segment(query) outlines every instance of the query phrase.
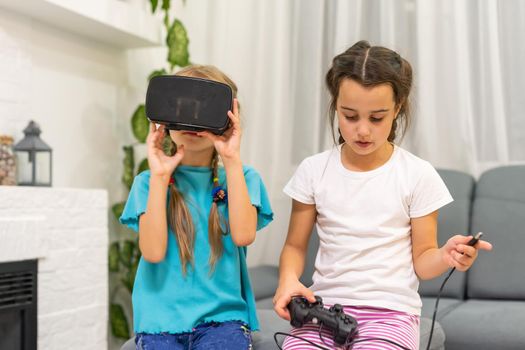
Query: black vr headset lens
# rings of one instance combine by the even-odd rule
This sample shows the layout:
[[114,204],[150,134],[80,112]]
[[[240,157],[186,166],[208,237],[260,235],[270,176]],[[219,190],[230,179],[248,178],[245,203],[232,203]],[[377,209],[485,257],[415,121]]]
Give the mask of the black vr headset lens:
[[171,75],[153,77],[149,83],[146,96],[145,108],[147,117],[153,122],[166,125],[167,129],[198,131],[209,131],[215,134],[221,134],[229,127],[229,119],[227,112],[232,109],[233,94],[231,88],[225,84],[210,80],[198,78]]

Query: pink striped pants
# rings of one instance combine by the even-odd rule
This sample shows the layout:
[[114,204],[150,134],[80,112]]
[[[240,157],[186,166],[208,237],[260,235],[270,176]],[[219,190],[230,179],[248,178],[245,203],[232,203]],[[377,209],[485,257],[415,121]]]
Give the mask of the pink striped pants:
[[[401,350],[402,348],[390,343],[380,340],[364,340],[370,338],[381,338],[398,343],[406,348],[417,350],[419,347],[419,316],[413,315],[406,313],[387,309],[362,306],[344,306],[344,312],[350,315],[356,319],[358,324],[358,332],[354,339],[360,341],[347,348],[334,344],[332,330],[322,329],[321,332],[322,340],[319,335],[319,326],[315,324],[309,323],[300,328],[294,328],[291,332],[291,334],[308,340],[325,348],[334,349],[341,349],[363,350],[368,349],[379,350]],[[304,350],[308,349],[317,350],[320,349],[302,340],[289,336],[284,339],[282,350]]]

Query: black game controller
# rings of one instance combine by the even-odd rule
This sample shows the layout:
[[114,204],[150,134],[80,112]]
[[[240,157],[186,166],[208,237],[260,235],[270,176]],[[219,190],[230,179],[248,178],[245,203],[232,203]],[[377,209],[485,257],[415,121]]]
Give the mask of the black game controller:
[[342,305],[336,304],[328,309],[324,307],[321,297],[315,296],[316,302],[312,303],[308,302],[306,298],[300,297],[294,297],[287,306],[290,312],[291,318],[290,322],[293,327],[300,328],[307,322],[311,322],[319,324],[323,327],[332,330],[334,334],[334,343],[342,345],[353,338],[357,331],[357,321],[352,317],[344,313]]

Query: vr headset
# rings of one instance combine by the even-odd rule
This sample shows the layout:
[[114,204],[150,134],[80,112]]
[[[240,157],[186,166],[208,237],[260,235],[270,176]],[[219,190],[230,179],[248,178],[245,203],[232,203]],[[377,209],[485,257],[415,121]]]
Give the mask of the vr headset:
[[205,79],[191,77],[170,75],[155,76],[150,80],[147,91],[145,104],[146,114],[150,121],[164,125],[170,130],[209,131],[220,136],[229,126],[229,119],[227,112],[232,109],[233,101],[233,95],[232,90],[228,85],[218,82]]

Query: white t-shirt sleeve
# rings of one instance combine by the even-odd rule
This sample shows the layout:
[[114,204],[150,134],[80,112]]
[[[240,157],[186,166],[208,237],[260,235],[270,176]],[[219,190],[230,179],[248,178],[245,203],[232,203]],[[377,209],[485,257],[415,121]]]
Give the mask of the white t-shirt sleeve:
[[453,201],[453,199],[445,184],[437,172],[431,164],[425,161],[422,171],[413,191],[410,205],[409,214],[411,218],[421,217],[429,214]]
[[313,173],[311,165],[308,158],[303,160],[292,177],[286,185],[283,190],[285,194],[298,201],[305,204],[315,204],[314,192],[313,187]]

